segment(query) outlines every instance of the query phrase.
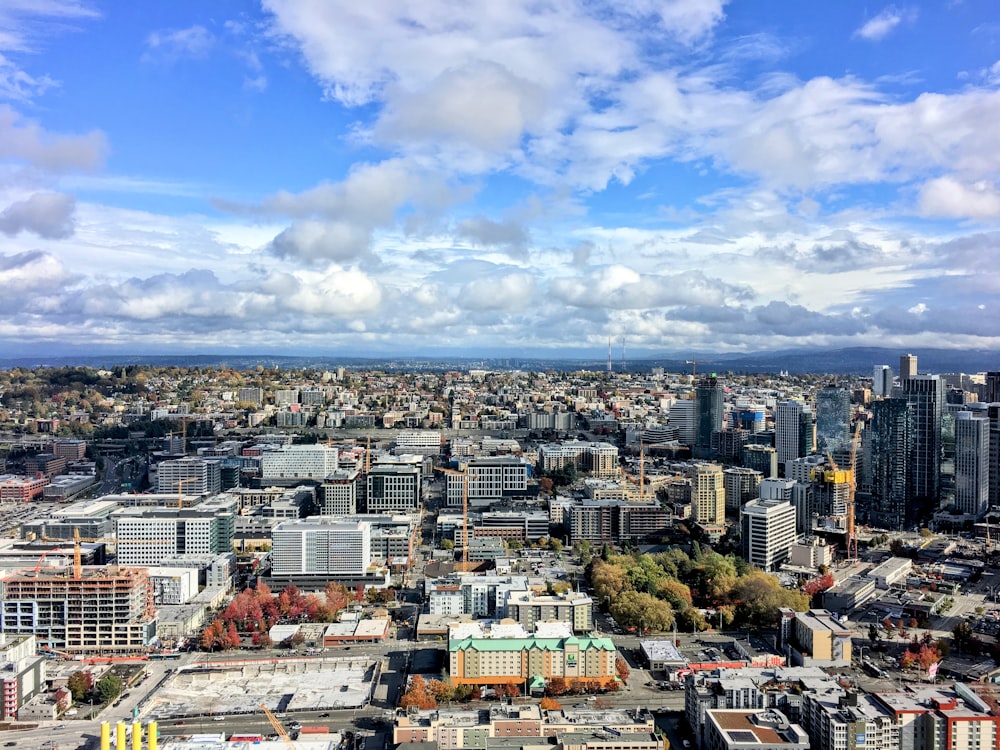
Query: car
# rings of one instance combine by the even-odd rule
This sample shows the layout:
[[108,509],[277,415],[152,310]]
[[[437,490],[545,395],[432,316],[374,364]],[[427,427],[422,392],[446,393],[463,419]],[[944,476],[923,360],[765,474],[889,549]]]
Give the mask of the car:
[[17,743],[14,741],[9,741],[4,744],[5,747],[12,747],[16,746]]
[[324,713],[319,715],[319,718],[328,718],[332,715],[329,713]]
[[213,721],[223,721],[227,718],[226,717],[222,715],[218,715],[213,717]]

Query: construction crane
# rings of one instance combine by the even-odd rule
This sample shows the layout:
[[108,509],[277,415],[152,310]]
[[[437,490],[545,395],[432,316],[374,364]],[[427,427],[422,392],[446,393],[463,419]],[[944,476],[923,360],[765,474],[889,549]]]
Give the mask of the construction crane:
[[468,523],[468,477],[467,470],[460,471],[441,467],[434,467],[439,472],[463,477],[463,511],[462,515],[463,519],[463,533],[462,560],[459,569],[464,572],[469,570],[469,543],[472,535]]
[[692,367],[692,383],[696,378],[696,366],[701,361],[695,360],[686,360],[684,364],[690,364]]
[[[850,468],[846,470],[848,486],[848,497],[846,505],[847,515],[847,560],[852,563],[858,561],[858,543],[856,529],[856,493],[857,483],[856,460],[860,431],[860,422],[856,422],[852,436],[849,457]],[[835,473],[841,471],[831,455],[828,451],[826,457]]]
[[260,703],[260,709],[262,710],[271,726],[282,741],[288,748],[295,749],[295,744],[285,730],[282,724],[264,703]]
[[178,479],[178,489],[177,508],[183,508],[183,485],[189,482],[200,481],[200,478],[196,477],[189,477],[189,478]]

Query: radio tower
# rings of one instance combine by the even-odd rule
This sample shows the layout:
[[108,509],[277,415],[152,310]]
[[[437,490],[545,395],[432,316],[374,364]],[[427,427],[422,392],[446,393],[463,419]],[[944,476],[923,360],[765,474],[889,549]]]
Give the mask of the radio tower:
[[612,340],[610,334],[608,340],[608,349],[607,370],[607,374],[610,379],[612,372]]

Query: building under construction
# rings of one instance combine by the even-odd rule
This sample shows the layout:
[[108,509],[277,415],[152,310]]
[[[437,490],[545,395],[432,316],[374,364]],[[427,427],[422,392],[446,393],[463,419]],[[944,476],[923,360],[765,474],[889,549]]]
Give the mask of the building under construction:
[[79,653],[108,652],[126,653],[141,650],[151,642],[156,632],[156,614],[153,602],[153,586],[147,570],[110,566],[98,568],[77,568],[75,572],[41,569],[22,571],[0,579],[0,631],[10,634],[34,634],[39,642],[54,650]]

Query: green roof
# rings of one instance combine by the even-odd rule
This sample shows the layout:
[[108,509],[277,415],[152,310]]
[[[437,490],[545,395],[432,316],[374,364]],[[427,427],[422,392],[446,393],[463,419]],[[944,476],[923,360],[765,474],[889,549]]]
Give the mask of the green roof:
[[449,641],[449,651],[457,651],[471,649],[484,652],[491,651],[517,651],[534,649],[538,650],[559,651],[564,650],[566,644],[570,643],[578,646],[581,651],[597,650],[610,651],[616,651],[615,646],[610,638],[602,637],[540,638],[529,637],[525,638],[506,638],[496,639],[471,637]]

